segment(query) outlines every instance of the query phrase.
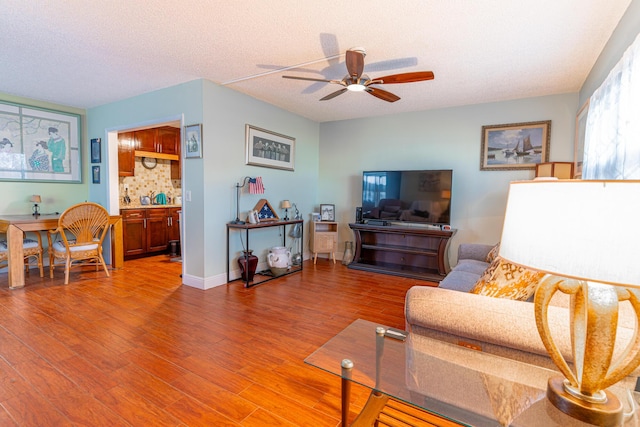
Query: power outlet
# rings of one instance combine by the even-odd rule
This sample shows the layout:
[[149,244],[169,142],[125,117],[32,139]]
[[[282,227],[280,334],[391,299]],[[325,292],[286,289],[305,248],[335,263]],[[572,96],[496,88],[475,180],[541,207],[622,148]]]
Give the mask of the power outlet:
[[188,189],[185,193],[185,201],[190,202],[191,202],[191,191],[189,190]]

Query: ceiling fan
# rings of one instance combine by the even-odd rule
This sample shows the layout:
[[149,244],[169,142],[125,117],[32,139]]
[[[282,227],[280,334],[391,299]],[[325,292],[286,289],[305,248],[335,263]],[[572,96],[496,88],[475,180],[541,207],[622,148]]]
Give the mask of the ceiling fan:
[[371,78],[363,73],[364,69],[364,59],[366,52],[361,48],[352,48],[347,51],[345,60],[348,73],[342,80],[332,80],[293,76],[282,76],[283,78],[312,81],[325,82],[332,84],[338,84],[344,87],[339,90],[331,93],[320,99],[322,101],[331,99],[336,97],[347,91],[365,91],[376,97],[385,101],[392,102],[398,101],[400,97],[388,91],[373,86],[371,85],[385,84],[408,83],[435,79],[432,71],[413,72],[397,74],[376,78]]

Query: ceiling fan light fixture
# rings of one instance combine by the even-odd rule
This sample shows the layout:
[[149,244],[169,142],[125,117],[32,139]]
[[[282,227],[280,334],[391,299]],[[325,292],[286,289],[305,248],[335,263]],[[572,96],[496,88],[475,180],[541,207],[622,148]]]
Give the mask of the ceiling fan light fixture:
[[347,88],[348,90],[354,92],[362,92],[366,90],[366,86],[365,86],[362,84],[351,84],[347,86]]

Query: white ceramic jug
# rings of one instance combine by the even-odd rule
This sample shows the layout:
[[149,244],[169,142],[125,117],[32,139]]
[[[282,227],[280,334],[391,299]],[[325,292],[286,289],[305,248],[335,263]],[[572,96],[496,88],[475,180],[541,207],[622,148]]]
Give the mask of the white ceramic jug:
[[291,263],[291,252],[285,247],[273,247],[269,250],[268,257],[268,263],[269,267],[276,268],[288,268]]

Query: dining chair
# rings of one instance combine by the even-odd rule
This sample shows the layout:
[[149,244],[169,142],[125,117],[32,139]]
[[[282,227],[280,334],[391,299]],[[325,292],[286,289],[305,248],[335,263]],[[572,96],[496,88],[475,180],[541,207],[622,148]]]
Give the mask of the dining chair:
[[[23,253],[26,271],[29,275],[29,268],[32,261],[36,262],[38,266],[40,274],[40,277],[44,277],[43,260],[43,254],[44,252],[42,244],[42,239],[39,232],[35,232],[36,240],[28,238],[26,238],[26,233],[23,239]],[[0,240],[0,268],[8,266],[9,250],[7,240]]]
[[102,244],[109,226],[109,215],[106,209],[97,203],[89,202],[83,202],[70,207],[61,214],[58,221],[58,227],[54,230],[49,230],[47,234],[49,246],[50,266],[50,277],[53,278],[55,265],[65,264],[65,284],[69,284],[69,275],[71,267],[82,265],[96,265],[96,271],[102,266],[107,276],[110,275],[102,254]]

